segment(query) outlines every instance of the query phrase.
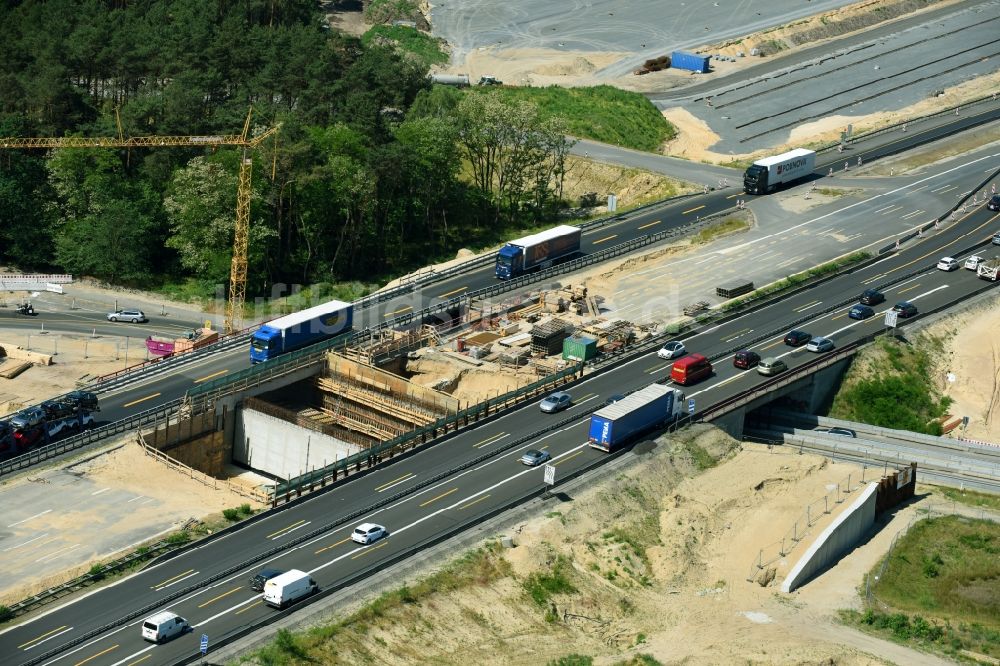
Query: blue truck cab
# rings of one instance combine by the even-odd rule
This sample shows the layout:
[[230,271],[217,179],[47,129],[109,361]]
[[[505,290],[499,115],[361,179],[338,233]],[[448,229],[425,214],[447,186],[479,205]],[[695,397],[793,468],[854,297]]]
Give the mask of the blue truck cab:
[[293,350],[327,339],[350,330],[353,324],[353,305],[340,301],[331,301],[321,305],[275,319],[261,326],[251,337],[250,358],[252,364],[261,363]]

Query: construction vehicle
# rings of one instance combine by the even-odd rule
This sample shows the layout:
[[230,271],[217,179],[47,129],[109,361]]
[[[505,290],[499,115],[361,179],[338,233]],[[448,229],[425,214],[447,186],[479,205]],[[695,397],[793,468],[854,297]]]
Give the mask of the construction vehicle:
[[324,304],[278,318],[263,325],[251,337],[250,359],[252,364],[260,363],[274,358],[280,355],[330,338],[350,331],[353,323],[353,304],[335,300]]
[[481,86],[499,86],[503,85],[503,82],[492,75],[484,75],[479,78],[478,85]]
[[18,314],[29,316],[34,316],[37,314],[30,302],[24,302],[17,305],[16,310]]
[[209,321],[205,327],[186,332],[181,338],[170,338],[154,335],[148,336],[145,343],[148,351],[155,356],[168,356],[191,351],[219,340],[219,332],[211,328]]
[[551,266],[556,262],[576,254],[580,251],[582,231],[579,227],[562,225],[543,232],[508,242],[497,254],[495,274],[498,279],[508,279]]
[[977,269],[977,276],[981,279],[995,281],[998,279],[998,273],[1000,273],[1000,257],[980,263]]
[[796,149],[785,153],[755,161],[746,171],[744,175],[744,191],[748,194],[765,194],[773,191],[780,186],[805,177],[814,172],[816,151],[805,149]]
[[117,137],[0,137],[0,149],[114,148],[148,148],[168,146],[210,148],[222,146],[234,146],[242,149],[239,171],[235,225],[228,300],[226,306],[225,331],[231,333],[242,329],[247,275],[252,163],[250,151],[258,147],[263,141],[277,132],[276,126],[264,130],[255,136],[250,135],[252,110],[248,113],[241,135],[184,136],[149,136],[125,137],[116,108]]
[[652,384],[618,401],[598,410],[591,415],[588,440],[591,447],[610,452],[656,427],[676,420],[683,414],[684,404],[684,393],[677,389],[660,384]]

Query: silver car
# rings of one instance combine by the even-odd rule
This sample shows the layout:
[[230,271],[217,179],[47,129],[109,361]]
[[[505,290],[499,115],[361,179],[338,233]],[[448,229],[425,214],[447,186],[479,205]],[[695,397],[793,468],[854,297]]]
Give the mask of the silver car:
[[760,362],[757,366],[758,373],[765,376],[772,376],[788,370],[786,363],[783,360],[770,357],[762,360]]
[[571,404],[571,397],[569,393],[563,392],[555,392],[541,401],[540,406],[541,411],[547,413],[554,413],[566,408]]
[[828,338],[820,337],[815,337],[806,346],[807,351],[819,353],[830,351],[834,349],[834,342]]
[[521,456],[520,461],[523,464],[531,467],[539,465],[550,460],[551,456],[548,451],[542,450],[534,450],[532,449],[527,451]]
[[125,321],[133,323],[144,323],[148,321],[143,311],[135,309],[129,309],[127,310],[119,310],[107,314],[107,320],[112,322]]

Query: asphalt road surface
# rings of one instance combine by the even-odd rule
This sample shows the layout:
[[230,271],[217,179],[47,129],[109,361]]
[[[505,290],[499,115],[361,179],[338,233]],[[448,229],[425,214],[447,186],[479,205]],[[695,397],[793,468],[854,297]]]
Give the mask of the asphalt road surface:
[[[194,624],[195,632],[159,647],[145,644],[139,634],[138,619],[66,649],[53,663],[122,664],[164,664],[197,652],[197,638],[204,633],[215,641],[273,612],[246,585],[247,578],[264,565],[285,569],[300,568],[310,573],[325,590],[337,588],[445,534],[453,532],[541,487],[543,470],[523,468],[516,461],[525,448],[544,448],[552,454],[559,477],[606,455],[586,446],[586,414],[612,394],[628,392],[666,377],[670,364],[650,353],[583,380],[569,389],[575,404],[560,415],[542,414],[531,404],[437,444],[265,518],[242,529],[0,634],[0,664],[22,664],[140,608],[175,610]],[[730,351],[743,346],[784,360],[793,368],[817,357],[814,353],[782,344],[784,331],[791,326],[833,339],[839,347],[882,328],[882,312],[904,298],[923,311],[956,302],[986,284],[967,269],[948,273],[931,268],[941,255],[963,256],[958,250],[987,240],[998,224],[1000,216],[979,208],[953,225],[899,253],[684,340],[689,350],[716,357],[713,377],[683,390],[702,409],[763,382],[757,372],[734,369]],[[900,280],[886,289],[887,300],[872,319],[857,322],[846,317],[851,304],[837,305],[865,290]],[[364,548],[348,540],[354,525],[369,520],[387,525],[390,537]],[[492,450],[499,455],[420,488],[421,483]],[[508,449],[504,447],[568,416],[579,417],[552,431]],[[417,490],[347,521],[337,520],[408,489]],[[244,569],[221,574],[255,556],[262,559]],[[285,552],[268,554],[285,545]]]

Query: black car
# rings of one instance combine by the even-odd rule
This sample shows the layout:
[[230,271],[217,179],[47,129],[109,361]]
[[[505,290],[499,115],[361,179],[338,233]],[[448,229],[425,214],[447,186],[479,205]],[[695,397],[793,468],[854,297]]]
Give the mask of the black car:
[[894,305],[893,311],[897,312],[899,317],[904,318],[914,317],[918,312],[918,311],[915,305],[906,301],[902,301]]
[[258,573],[257,575],[250,579],[250,583],[251,589],[258,592],[263,591],[265,585],[267,581],[284,573],[283,571],[275,569],[265,568]]
[[743,350],[735,353],[733,363],[734,367],[742,369],[749,369],[755,367],[760,362],[761,358],[758,353],[748,350]]
[[784,338],[784,343],[789,346],[794,347],[798,347],[809,342],[812,338],[811,334],[807,332],[798,330],[791,330]]
[[859,302],[864,305],[872,306],[877,305],[885,301],[885,295],[878,291],[873,289],[868,289],[863,292],[860,297]]
[[858,304],[852,307],[848,313],[849,318],[859,320],[864,320],[875,315],[875,311],[870,307]]
[[1000,194],[994,194],[990,199],[987,204],[987,209],[995,211],[1000,211]]
[[48,419],[56,419],[63,418],[75,415],[77,411],[76,406],[71,403],[62,401],[50,400],[41,403],[42,410],[45,410]]
[[90,411],[99,411],[98,398],[95,393],[79,390],[75,390],[63,396],[62,401],[75,406],[78,408]]

